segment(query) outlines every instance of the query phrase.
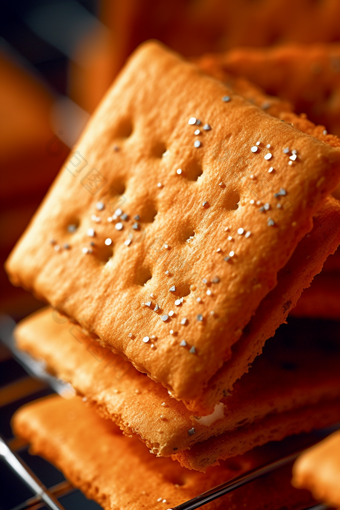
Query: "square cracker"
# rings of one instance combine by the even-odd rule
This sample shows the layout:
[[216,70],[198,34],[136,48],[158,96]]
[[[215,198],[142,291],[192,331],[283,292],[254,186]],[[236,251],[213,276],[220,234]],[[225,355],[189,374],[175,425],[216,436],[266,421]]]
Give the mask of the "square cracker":
[[[124,438],[112,423],[99,417],[94,411],[84,406],[79,398],[64,400],[59,397],[50,398],[30,404],[19,410],[14,417],[13,423],[15,432],[31,444],[33,452],[46,458],[57,466],[74,485],[82,490],[86,496],[95,500],[106,510],[132,510],[167,509],[172,508],[203,492],[274,459],[280,450],[274,447],[269,451],[259,451],[227,461],[220,467],[212,468],[205,474],[186,470],[170,459],[158,459],[149,454],[144,445],[135,438]],[[295,491],[290,484],[290,466],[276,471],[204,506],[208,510],[227,508],[233,510],[246,507],[250,510],[264,510],[268,508],[285,509],[301,509],[311,504],[311,497],[307,491]]]
[[[102,344],[126,356],[140,370],[161,383],[180,399],[194,399],[231,354],[231,350],[263,298],[275,287],[278,271],[286,264],[301,238],[310,230],[313,216],[340,179],[340,152],[268,115],[215,80],[205,76],[193,65],[185,62],[155,43],[146,43],[134,54],[97,111],[32,222],[7,262],[7,269],[13,282],[31,290],[95,335]],[[212,128],[197,136],[188,121],[193,115]],[[260,196],[261,206],[249,201]],[[128,231],[133,239],[127,247]],[[297,152],[284,153],[286,147]],[[103,242],[112,239],[110,247]],[[161,313],[154,311],[157,303]]]
[[316,500],[321,501],[332,507],[340,508],[340,502],[339,478],[340,474],[340,432],[337,431],[299,456],[293,467],[293,476],[292,483],[295,487],[307,489],[311,491]]
[[[212,416],[201,418],[191,413],[183,404],[170,397],[165,389],[133,368],[131,364],[108,350],[100,347],[97,342],[49,308],[24,320],[15,331],[18,347],[38,359],[43,359],[50,371],[60,378],[72,384],[76,391],[102,415],[116,422],[127,435],[135,434],[147,445],[151,452],[160,456],[168,456],[189,448],[201,448],[200,444],[213,436],[223,436],[224,448],[215,449],[213,455],[203,457],[215,463],[220,449],[223,456],[242,453],[271,437],[273,427],[283,424],[276,432],[275,438],[318,425],[319,408],[313,408],[314,404],[322,400],[328,401],[340,398],[340,376],[338,368],[340,355],[340,346],[337,340],[339,329],[331,323],[328,330],[324,332],[332,349],[325,350],[317,325],[302,321],[277,332],[276,337],[267,343],[263,354],[256,359],[250,371],[235,384],[231,395],[224,397]],[[312,405],[307,420],[302,413],[296,421],[296,412]],[[288,268],[285,276],[294,281],[297,275]],[[201,460],[189,465],[202,470]],[[282,288],[283,295],[288,299],[287,288]],[[190,452],[183,457],[192,458]]]
[[309,45],[291,44],[270,48],[244,48],[234,49],[224,53],[205,55],[197,60],[198,65],[208,73],[224,72],[229,75],[246,78],[260,87],[266,92],[291,103],[295,112],[304,113],[315,123],[325,125],[329,132],[340,135],[340,44],[315,44]]

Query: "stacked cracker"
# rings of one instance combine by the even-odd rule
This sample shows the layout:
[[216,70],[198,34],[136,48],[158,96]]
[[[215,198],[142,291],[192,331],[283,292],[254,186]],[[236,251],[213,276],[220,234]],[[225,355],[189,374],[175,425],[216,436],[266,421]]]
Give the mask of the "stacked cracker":
[[[284,321],[302,293],[340,243],[340,204],[330,196],[340,180],[339,140],[289,111],[283,102],[272,99],[270,114],[252,103],[271,101],[258,89],[237,78],[233,89],[205,74],[194,64],[187,63],[156,43],[147,43],[137,50],[105,98],[30,225],[6,264],[12,282],[29,289],[63,315],[48,309],[24,321],[17,331],[18,346],[46,362],[50,370],[70,383],[103,416],[116,423],[127,435],[136,435],[156,455],[179,461],[184,468],[173,468],[173,460],[164,462],[165,469],[206,471],[207,489],[224,477],[223,467],[208,467],[272,440],[278,440],[288,435],[332,423],[339,418],[340,383],[338,346],[329,352],[300,333],[288,355],[287,338],[279,339],[257,359],[266,341]],[[79,399],[69,402],[53,399],[48,403],[38,404],[18,414],[14,427],[40,452],[59,465],[75,483],[107,508],[119,508],[124,498],[124,508],[150,508],[150,499],[144,504],[142,495],[125,498],[134,477],[140,477],[141,463],[120,490],[107,490],[108,479],[99,474],[108,465],[107,454],[117,431],[84,406]],[[96,456],[90,448],[90,468],[84,474],[73,458],[86,459],[84,447],[74,447],[87,428],[92,422],[95,432],[85,440],[96,445]],[[193,494],[170,490],[166,500],[172,507]],[[78,419],[76,427],[60,422],[60,417],[74,407]],[[157,471],[153,457],[143,449],[143,464]],[[66,442],[46,438],[50,428],[68,438]],[[128,449],[129,440],[120,438],[118,452]],[[149,489],[153,498],[158,481],[155,476]],[[193,484],[201,478],[189,477]],[[307,339],[309,358],[305,359]]]

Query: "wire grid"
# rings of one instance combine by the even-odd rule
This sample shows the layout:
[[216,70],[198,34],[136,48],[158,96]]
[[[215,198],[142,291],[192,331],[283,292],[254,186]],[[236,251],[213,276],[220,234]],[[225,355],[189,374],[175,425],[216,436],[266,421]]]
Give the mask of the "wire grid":
[[[10,351],[14,359],[21,364],[28,374],[24,381],[19,379],[4,386],[0,387],[0,407],[13,403],[23,397],[28,397],[33,401],[38,389],[50,387],[53,391],[63,395],[74,390],[69,385],[46,373],[43,363],[35,361],[28,355],[17,350],[14,345],[13,332],[15,323],[9,316],[0,315],[0,340]],[[29,485],[35,494],[10,510],[36,510],[45,507],[55,510],[65,510],[58,499],[78,491],[68,480],[52,485],[47,489],[41,481],[25,464],[20,456],[20,452],[26,445],[19,440],[15,438],[4,445],[10,458],[6,462],[16,473],[19,478],[23,481],[28,472],[39,487]],[[296,452],[269,464],[249,472],[210,490],[176,507],[171,510],[194,510],[261,477],[294,461],[300,452]],[[319,504],[304,510],[326,510],[327,506]],[[6,459],[0,448],[0,458]],[[26,474],[22,476],[22,468]],[[20,464],[16,463],[15,457]],[[0,358],[0,368],[2,363]]]

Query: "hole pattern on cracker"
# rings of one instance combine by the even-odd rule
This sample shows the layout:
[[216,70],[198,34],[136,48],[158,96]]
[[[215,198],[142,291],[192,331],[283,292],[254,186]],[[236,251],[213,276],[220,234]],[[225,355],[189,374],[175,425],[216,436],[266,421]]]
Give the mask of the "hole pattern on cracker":
[[185,166],[184,165],[183,172],[183,177],[190,181],[196,181],[200,182],[202,178],[203,174],[203,169],[199,161],[198,161],[194,159]]
[[151,280],[152,276],[151,270],[149,267],[145,267],[141,266],[143,267],[138,268],[135,277],[135,283],[140,286],[145,286]]
[[[93,221],[97,242],[110,238],[115,249],[110,271],[100,271],[92,261],[96,251],[82,253],[85,235],[75,243],[67,262],[51,257],[50,248],[42,247],[35,259],[44,277],[34,278],[38,285],[46,278],[46,284],[42,294],[56,306],[68,297],[54,294],[53,284],[62,271],[65,279],[64,294],[73,292],[68,315],[83,323],[83,309],[87,314],[86,318],[100,338],[108,338],[114,348],[122,353],[131,352],[131,333],[135,338],[133,346],[133,362],[168,387],[175,382],[190,392],[216,372],[224,358],[229,346],[236,342],[255,309],[274,284],[277,271],[287,260],[287,254],[304,232],[309,216],[304,212],[297,234],[291,227],[296,209],[270,210],[270,218],[274,218],[279,228],[269,230],[267,210],[260,212],[256,204],[250,204],[257,181],[252,188],[246,179],[254,156],[258,159],[256,169],[258,174],[267,172],[270,165],[260,153],[252,155],[251,148],[259,138],[253,132],[261,132],[262,147],[273,143],[274,162],[278,171],[268,177],[270,185],[263,192],[262,202],[274,203],[274,193],[293,182],[310,181],[307,167],[303,163],[307,149],[314,150],[315,139],[307,140],[295,130],[267,116],[224,88],[222,84],[193,72],[191,67],[158,48],[160,68],[150,66],[154,79],[145,83],[140,76],[140,67],[155,61],[148,55],[140,62],[131,64],[127,72],[131,87],[118,81],[111,92],[118,115],[107,117],[108,106],[98,111],[79,145],[79,150],[96,156],[93,162],[106,179],[99,190],[88,187],[65,171],[49,199],[49,208],[61,210],[60,222],[64,222],[63,209],[68,215],[81,209],[82,223]],[[171,322],[178,339],[197,349],[192,351],[170,343],[169,324],[147,307],[142,307],[152,293],[165,312],[171,311],[176,298],[186,297]],[[107,164],[107,155],[116,139],[130,131],[122,129],[122,119],[128,112],[138,123],[138,132],[127,150],[119,151],[111,168]],[[187,183],[174,172],[176,157],[180,166],[201,158],[204,175],[199,185]],[[105,200],[107,189],[116,180],[128,183],[126,203],[115,206],[114,217]],[[190,249],[180,242],[181,222],[184,214],[195,221],[195,230],[200,233]],[[167,350],[167,356],[162,358],[162,374],[158,373],[159,359],[141,339],[155,334],[160,352]],[[293,142],[300,151],[295,173],[288,168],[289,155],[284,155],[281,150]],[[141,209],[150,200],[159,207],[159,215],[145,227]],[[193,114],[201,117],[199,125],[209,123],[213,129],[201,134],[198,147],[195,127],[188,121]],[[164,60],[177,72],[173,76],[174,89],[169,90],[162,68]],[[313,170],[316,176],[327,174],[324,187],[331,186],[333,175],[324,171],[318,159]],[[307,185],[298,190],[307,201],[312,193],[316,202],[321,191]],[[45,206],[43,217],[37,218],[43,230],[52,216]],[[232,246],[222,257],[217,248],[228,246],[228,236],[234,238]],[[262,245],[274,247],[270,252],[261,249],[253,256],[259,237]],[[163,140],[169,140],[170,158],[160,162],[154,160],[169,151]],[[226,218],[226,211],[236,211],[241,196],[248,204]],[[139,267],[151,268],[149,274],[134,279]],[[288,188],[289,199],[295,201],[298,186]],[[217,333],[228,324],[224,343],[220,342]],[[318,154],[327,160],[329,151],[318,146]],[[216,275],[220,277],[211,291],[208,285]],[[104,318],[110,315],[112,321],[108,332]],[[181,321],[184,317],[189,321],[184,333]],[[128,237],[134,227],[140,238]],[[249,290],[240,298],[240,285]],[[97,201],[104,203],[104,207],[96,211]],[[230,129],[236,130],[231,143],[229,133]],[[165,275],[167,268],[175,268],[170,276]],[[240,109],[245,114],[247,124],[240,117]],[[105,137],[98,129],[105,125]],[[94,213],[101,220],[91,220]],[[221,178],[226,187],[218,186]],[[77,192],[77,205],[72,199]],[[195,87],[194,93],[188,81]],[[221,153],[224,161],[218,160]]]

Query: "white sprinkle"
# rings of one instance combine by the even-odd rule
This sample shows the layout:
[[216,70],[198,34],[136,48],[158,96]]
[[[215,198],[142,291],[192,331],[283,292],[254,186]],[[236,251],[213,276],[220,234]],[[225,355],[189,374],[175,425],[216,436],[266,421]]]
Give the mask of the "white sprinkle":
[[169,317],[167,316],[169,315],[163,315],[162,314],[161,319],[163,322],[167,321]]
[[294,148],[291,152],[293,153],[291,154],[297,154],[297,150],[295,149]]
[[169,270],[166,270],[165,273],[166,275],[170,275],[170,274]]
[[176,173],[179,175],[183,174],[182,173],[182,169],[177,169]]
[[225,227],[225,229],[224,229],[226,232],[229,231],[229,227]]
[[201,301],[202,301],[200,297],[199,297],[195,300],[199,303],[201,303]]
[[255,202],[252,198],[249,203],[253,205]]
[[105,245],[108,246],[110,246],[112,243],[112,239],[111,238],[107,238],[105,241]]
[[268,171],[268,173],[272,173],[274,170],[273,166],[272,168],[271,166]]
[[132,241],[131,239],[127,239],[124,243],[126,246],[130,246],[130,245]]
[[202,144],[201,143],[199,140],[196,140],[194,143],[194,147],[197,148],[201,147]]
[[118,208],[119,209],[116,209],[114,214],[118,217],[121,216],[123,212],[122,209]]
[[150,295],[151,298],[154,298],[154,294],[152,292]]
[[150,308],[152,303],[153,302],[149,301],[145,303],[145,307],[146,306]]
[[175,302],[175,306],[180,306],[182,303],[180,299],[177,299]]
[[169,149],[168,151],[167,149],[162,155],[163,158],[167,157],[170,153]]
[[233,237],[232,236],[228,236],[228,241],[232,241],[233,239]]
[[222,99],[223,102],[228,102],[232,99],[228,96],[224,96]]
[[271,147],[270,143],[269,145],[268,143],[266,146],[267,149],[270,149]]
[[97,202],[96,205],[96,209],[100,211],[104,210],[105,206],[106,205],[102,202]]
[[222,252],[221,251],[221,248],[219,248],[215,251],[218,253]]
[[167,314],[171,317],[176,313],[173,311],[171,311]]
[[289,147],[283,149],[283,153],[288,154],[290,151]]
[[129,333],[128,335],[131,339],[133,335],[132,334],[132,333]]
[[282,207],[281,203],[278,203],[277,205],[277,209],[278,207],[279,209]]
[[116,230],[121,231],[123,228],[123,224],[120,222],[118,222],[115,226],[115,228]]
[[196,125],[201,125],[201,120],[200,119],[196,119]]
[[163,184],[159,182],[157,185],[157,187],[162,188],[163,186]]
[[289,165],[291,166],[293,163],[293,161],[289,161],[288,164]]
[[256,203],[256,205],[261,205],[262,202],[258,200]]
[[251,148],[251,152],[254,153],[258,152],[258,147],[256,146],[252,146]]
[[224,184],[225,183],[221,182],[219,184],[220,187],[224,186]]
[[197,128],[194,132],[195,135],[200,135],[201,133],[202,132],[198,129]]
[[256,177],[252,174],[250,176],[251,181],[252,180]]
[[148,343],[150,339],[148,336],[146,336],[143,338],[143,342],[145,343]]
[[169,245],[168,244],[164,244],[163,247],[165,249],[169,249]]
[[176,288],[174,284],[169,290],[171,292],[176,292]]
[[55,251],[59,251],[60,249],[60,247],[57,243],[55,246],[54,244],[54,249]]
[[170,331],[170,335],[174,335],[174,330],[171,329]]
[[211,130],[211,126],[209,124],[205,124],[203,127],[204,130],[207,131]]
[[207,295],[210,296],[212,295],[212,292],[209,288],[206,292]]
[[244,229],[243,228],[239,228],[237,232],[239,235],[243,235],[244,233]]
[[182,326],[183,325],[186,325],[187,323],[187,318],[183,318],[181,321]]
[[265,160],[270,160],[272,158],[272,154],[271,153],[267,153],[264,157]]
[[245,237],[245,238],[249,238],[251,236],[251,232],[250,231],[246,232]]
[[91,228],[87,230],[87,234],[89,237],[93,237],[95,236],[95,232],[93,228]]
[[323,135],[327,135],[328,134],[327,130],[324,130],[323,133]]
[[291,155],[289,159],[292,161],[296,161],[297,157],[296,153],[295,155],[294,153],[292,156]]
[[183,340],[180,342],[180,346],[185,347],[187,344],[185,340]]
[[232,251],[230,253],[229,251],[229,256],[232,257],[236,254],[234,253],[236,252]]
[[89,249],[87,247],[83,247],[85,248],[82,248],[82,253],[87,254],[89,253]]
[[259,140],[258,142],[257,140],[256,145],[259,146],[261,142]]
[[188,122],[189,125],[195,125],[196,123],[196,119],[195,117],[191,117]]
[[96,222],[99,223],[101,220],[101,218],[95,215],[91,215],[91,219]]

